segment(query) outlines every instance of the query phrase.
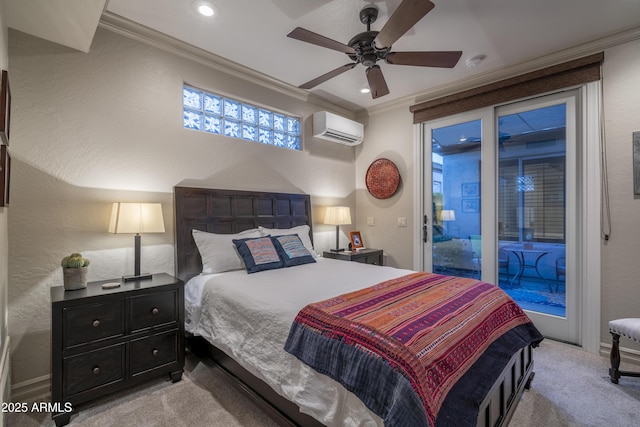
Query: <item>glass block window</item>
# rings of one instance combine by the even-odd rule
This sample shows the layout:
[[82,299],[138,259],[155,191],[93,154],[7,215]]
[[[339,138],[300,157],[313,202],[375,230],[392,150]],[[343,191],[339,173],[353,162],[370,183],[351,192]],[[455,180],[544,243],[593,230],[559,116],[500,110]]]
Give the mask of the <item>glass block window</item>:
[[183,128],[236,138],[301,151],[301,128],[300,119],[272,111],[223,96],[211,93],[192,87],[183,85]]

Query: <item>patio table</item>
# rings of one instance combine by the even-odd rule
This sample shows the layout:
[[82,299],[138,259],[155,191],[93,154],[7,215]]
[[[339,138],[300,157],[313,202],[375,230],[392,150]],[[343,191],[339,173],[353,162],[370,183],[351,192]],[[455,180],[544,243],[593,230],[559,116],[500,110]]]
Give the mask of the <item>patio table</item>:
[[520,285],[520,281],[525,269],[529,268],[534,270],[538,277],[544,281],[548,285],[550,292],[554,292],[550,283],[541,274],[538,268],[539,262],[543,257],[552,251],[547,250],[535,249],[534,247],[528,248],[524,245],[510,245],[502,247],[501,249],[512,253],[518,261],[519,265],[518,271],[511,280],[509,284],[513,284],[517,280],[518,285]]

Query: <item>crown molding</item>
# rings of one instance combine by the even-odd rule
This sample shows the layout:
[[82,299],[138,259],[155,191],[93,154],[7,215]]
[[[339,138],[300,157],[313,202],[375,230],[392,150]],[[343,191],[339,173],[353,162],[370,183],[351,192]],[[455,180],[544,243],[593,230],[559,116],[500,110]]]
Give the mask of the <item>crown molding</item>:
[[122,17],[106,10],[102,15],[98,26],[104,29],[186,59],[266,88],[304,102],[310,103],[325,109],[329,109],[348,116],[354,116],[354,111],[333,103],[297,87],[204,50],[138,23]]
[[437,87],[421,93],[412,95],[368,108],[367,112],[369,116],[404,106],[408,107],[412,105],[493,83],[540,69],[552,66],[600,52],[610,48],[640,39],[640,27],[635,27],[566,49],[554,52],[550,54],[528,60],[511,66],[493,70],[468,78]]
[[413,94],[373,106],[355,110],[331,102],[319,96],[234,62],[112,13],[105,10],[99,23],[99,27],[217,70],[234,76],[304,102],[310,103],[322,108],[332,110],[344,115],[361,117],[379,114],[398,108],[406,107],[437,98],[499,81],[599,52],[612,47],[640,39],[640,26],[629,29],[569,48],[539,57],[530,59],[514,65],[493,70],[447,84],[436,87],[424,92]]
[[115,14],[105,10],[99,23],[99,27],[173,54],[199,63],[222,72],[233,75],[295,98],[305,102],[308,94],[304,90],[295,88],[281,81],[199,48]]

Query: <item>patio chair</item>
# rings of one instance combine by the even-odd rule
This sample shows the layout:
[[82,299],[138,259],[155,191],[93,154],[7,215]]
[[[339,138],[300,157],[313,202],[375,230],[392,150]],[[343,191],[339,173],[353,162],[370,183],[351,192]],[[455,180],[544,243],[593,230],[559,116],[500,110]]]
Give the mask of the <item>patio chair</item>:
[[481,278],[482,258],[482,243],[480,235],[470,235],[469,238],[471,246],[473,259],[472,259],[474,270],[474,272],[477,272],[479,280]]
[[498,269],[505,269],[505,273],[507,276],[507,280],[508,278],[509,266],[509,255],[506,251],[502,250],[498,250]]
[[640,377],[640,372],[619,371],[620,361],[619,340],[620,336],[623,336],[636,342],[636,343],[640,343],[640,318],[624,318],[622,319],[613,320],[608,323],[610,333],[612,336],[612,346],[610,356],[610,360],[611,366],[609,370],[610,379],[612,383],[617,384],[620,376]]
[[565,257],[558,257],[556,260],[555,264],[556,278],[556,292],[558,292],[560,277],[562,276],[563,279],[566,280],[566,261]]
[[[469,240],[471,244],[472,251],[474,271],[478,274],[478,278],[481,278],[482,262],[482,244],[481,235],[470,235]],[[508,277],[509,261],[509,256],[507,252],[499,249],[498,254],[498,274],[500,269],[504,269]]]

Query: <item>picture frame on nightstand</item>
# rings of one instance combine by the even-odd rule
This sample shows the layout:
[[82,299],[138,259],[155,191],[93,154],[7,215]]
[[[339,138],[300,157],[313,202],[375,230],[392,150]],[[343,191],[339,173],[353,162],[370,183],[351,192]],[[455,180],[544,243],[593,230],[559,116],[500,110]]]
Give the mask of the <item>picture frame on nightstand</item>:
[[354,250],[363,249],[364,247],[364,243],[362,239],[361,235],[359,231],[353,231],[349,233],[349,235],[351,244],[351,248]]

